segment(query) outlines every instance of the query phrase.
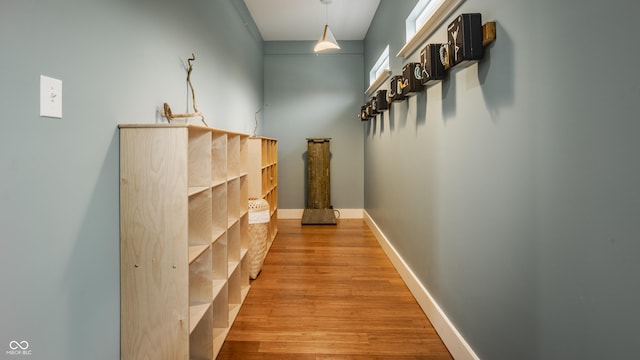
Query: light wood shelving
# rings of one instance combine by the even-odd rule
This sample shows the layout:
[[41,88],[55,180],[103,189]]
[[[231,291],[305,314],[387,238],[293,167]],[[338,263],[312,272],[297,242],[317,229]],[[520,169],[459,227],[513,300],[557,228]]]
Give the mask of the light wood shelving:
[[248,236],[249,156],[249,135],[187,124],[157,124],[131,125],[120,125],[121,274],[121,359],[215,359],[249,290]]
[[264,137],[251,137],[249,140],[249,149],[248,153],[249,159],[248,176],[249,198],[263,198],[270,204],[270,215],[268,247],[270,247],[278,231],[277,222],[278,198],[278,140]]

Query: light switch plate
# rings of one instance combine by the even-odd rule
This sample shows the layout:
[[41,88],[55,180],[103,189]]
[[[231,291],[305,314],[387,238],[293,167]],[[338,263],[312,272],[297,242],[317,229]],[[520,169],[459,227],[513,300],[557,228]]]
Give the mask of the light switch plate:
[[41,75],[40,78],[40,116],[43,117],[62,118],[62,81],[60,80]]

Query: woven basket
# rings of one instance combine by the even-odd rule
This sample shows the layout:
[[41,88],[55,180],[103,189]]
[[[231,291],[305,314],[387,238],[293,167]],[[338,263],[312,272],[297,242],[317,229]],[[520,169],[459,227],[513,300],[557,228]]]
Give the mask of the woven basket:
[[267,241],[269,234],[269,216],[270,218],[269,204],[266,200],[251,198],[248,203],[249,219],[249,226],[248,230],[249,238],[249,246],[248,250],[249,264],[249,274],[251,279],[256,279],[263,265],[267,249]]

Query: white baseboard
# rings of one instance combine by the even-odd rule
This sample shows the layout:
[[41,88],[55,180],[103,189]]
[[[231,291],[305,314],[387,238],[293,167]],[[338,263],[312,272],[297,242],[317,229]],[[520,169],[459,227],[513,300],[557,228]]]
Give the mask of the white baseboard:
[[[278,209],[278,219],[302,219],[304,209]],[[364,210],[362,209],[336,209],[339,213],[339,218],[344,219],[362,219]]]
[[363,211],[363,218],[392,263],[431,322],[451,354],[455,360],[479,360],[479,358],[457,330],[427,290],[385,236],[377,225],[366,211]]

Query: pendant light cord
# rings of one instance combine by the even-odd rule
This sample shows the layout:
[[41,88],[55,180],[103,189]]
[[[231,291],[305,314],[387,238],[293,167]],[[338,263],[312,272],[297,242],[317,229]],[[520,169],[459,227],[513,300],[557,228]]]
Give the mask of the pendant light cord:
[[328,25],[328,3],[325,3],[325,17],[326,25]]

